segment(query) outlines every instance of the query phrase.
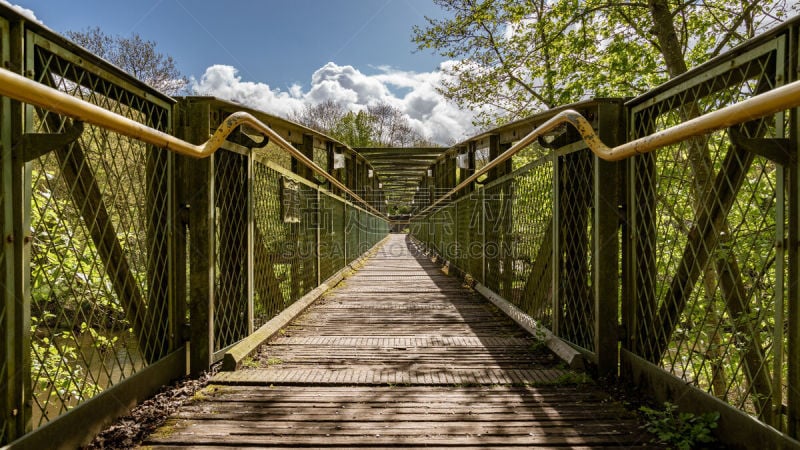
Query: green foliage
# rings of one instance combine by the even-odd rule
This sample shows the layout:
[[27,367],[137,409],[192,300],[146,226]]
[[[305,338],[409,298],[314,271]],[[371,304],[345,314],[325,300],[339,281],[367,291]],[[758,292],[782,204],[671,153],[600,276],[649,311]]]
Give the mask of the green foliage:
[[347,144],[352,147],[370,147],[374,145],[375,125],[375,118],[362,110],[357,113],[351,111],[342,116],[339,121],[334,124],[330,132],[334,138]]
[[[619,3],[596,0],[481,0],[434,0],[450,15],[444,19],[428,19],[427,27],[414,27],[412,39],[420,50],[431,50],[451,60],[442,67],[448,76],[440,91],[463,108],[477,110],[477,123],[486,126],[530,115],[540,110],[594,96],[628,96],[637,95],[694,65],[709,59],[782,20],[790,8],[785,0],[765,0],[747,3],[744,8],[739,0],[716,0],[696,2],[690,0]],[[650,4],[667,8],[669,23],[659,22]]]
[[241,361],[241,367],[243,368],[252,369],[259,368],[260,366],[260,362],[256,360],[252,357],[248,356]]
[[43,167],[31,170],[33,180],[31,218],[33,237],[31,256],[32,267],[31,274],[31,370],[36,401],[44,413],[60,404],[68,408],[99,393],[102,388],[87,372],[87,351],[104,355],[113,351],[120,337],[104,331],[111,330],[121,331],[129,328],[123,309],[107,278],[97,263],[98,255],[97,249],[82,227],[80,215],[59,185],[57,178]]
[[[38,403],[43,405],[49,402],[50,398],[59,398],[63,401],[80,400],[94,395],[100,390],[92,383],[82,383],[82,377],[84,372],[78,363],[78,356],[76,348],[67,344],[58,344],[55,339],[66,342],[70,341],[73,337],[70,332],[61,332],[52,340],[46,337],[32,341],[31,356],[31,363],[32,373],[37,374],[33,381],[36,398]],[[39,320],[32,318],[33,328]]]
[[413,129],[407,116],[394,106],[384,103],[371,104],[366,110],[356,112],[348,111],[344,105],[330,99],[314,105],[308,105],[300,112],[293,115],[291,119],[308,127],[330,135],[336,139],[352,147],[390,147],[429,146],[430,142]]
[[95,309],[94,320],[103,320],[103,323],[90,323],[91,327],[101,325],[116,329],[124,329],[128,327],[121,304],[97,263],[98,254],[93,242],[79,226],[80,215],[70,202],[57,193],[48,181],[54,176],[33,169],[33,180],[39,180],[33,193],[33,204],[31,210],[31,221],[35,231],[31,258],[36,268],[31,273],[32,315],[38,315],[44,319],[53,319],[48,324],[53,325],[56,319],[66,317],[74,323],[79,315],[87,315],[85,309]]
[[698,416],[692,413],[678,412],[676,405],[666,402],[663,411],[641,406],[640,410],[645,414],[647,421],[645,428],[656,436],[661,443],[673,445],[680,450],[689,450],[698,448],[702,444],[708,444],[716,441],[711,431],[716,428],[720,413],[716,412],[703,414]]

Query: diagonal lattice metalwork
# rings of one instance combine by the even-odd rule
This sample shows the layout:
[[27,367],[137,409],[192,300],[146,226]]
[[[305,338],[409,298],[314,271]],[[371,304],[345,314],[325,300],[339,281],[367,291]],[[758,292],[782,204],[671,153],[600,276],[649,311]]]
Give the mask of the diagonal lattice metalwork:
[[553,234],[552,227],[553,205],[552,184],[553,172],[552,157],[539,157],[522,170],[513,180],[515,194],[512,207],[514,211],[513,232],[516,237],[514,271],[514,284],[509,300],[545,326],[552,327],[552,258]]
[[253,169],[253,214],[254,220],[253,253],[253,275],[254,279],[253,306],[254,327],[260,327],[290,304],[289,272],[288,268],[292,256],[289,252],[289,246],[292,238],[290,227],[282,216],[281,181],[280,174],[257,162]]
[[320,199],[319,222],[319,254],[320,274],[321,280],[325,280],[335,274],[340,268],[344,267],[344,225],[345,219],[344,214],[345,204],[327,195],[322,195]]
[[[29,171],[32,236],[30,288],[31,340],[32,426],[36,428],[107,388],[117,384],[167,353],[171,349],[169,271],[166,247],[168,211],[167,169],[170,159],[165,153],[97,127],[84,127],[77,140],[33,159]],[[35,46],[33,55],[36,81],[66,92],[152,127],[166,131],[169,125],[169,110],[131,91],[107,81],[43,47]],[[28,133],[71,133],[76,126],[73,122],[49,112],[36,110]]]
[[517,169],[512,176],[493,182],[412,222],[409,232],[431,251],[475,280],[480,282],[510,301],[544,325],[552,326],[552,307],[553,179],[553,155],[536,145],[523,151],[515,162]]
[[215,301],[214,310],[215,350],[220,350],[244,338],[248,334],[247,261],[248,192],[247,179],[247,157],[233,152],[223,151],[215,154],[216,245],[217,244]]
[[559,178],[558,183],[558,214],[559,240],[557,258],[559,277],[557,331],[560,336],[579,346],[590,350],[594,348],[594,299],[592,293],[592,259],[593,189],[593,155],[587,149],[558,157]]
[[[635,161],[636,184],[634,202],[636,283],[636,353],[686,381],[782,430],[786,425],[782,411],[788,389],[784,353],[787,345],[782,321],[787,309],[783,301],[786,257],[778,242],[783,242],[785,230],[782,196],[782,169],[778,162],[748,151],[748,142],[759,142],[760,147],[769,147],[769,138],[782,138],[785,125],[779,118],[750,122],[730,129],[691,139]],[[776,52],[769,50],[743,61],[717,76],[704,79],[635,112],[631,126],[636,138],[776,87]]]

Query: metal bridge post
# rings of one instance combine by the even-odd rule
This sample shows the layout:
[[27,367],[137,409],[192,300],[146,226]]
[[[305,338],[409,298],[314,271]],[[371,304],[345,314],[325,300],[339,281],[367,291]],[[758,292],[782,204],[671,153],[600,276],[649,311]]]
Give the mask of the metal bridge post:
[[[787,251],[788,255],[788,295],[786,299],[788,303],[788,324],[786,361],[788,366],[787,383],[787,435],[797,438],[800,431],[800,157],[797,152],[800,147],[800,118],[798,114],[800,109],[794,108],[790,115],[789,136],[792,147],[788,168],[787,196],[788,200],[788,222],[789,226]],[[789,81],[794,81],[800,78],[800,73],[795,72],[798,65],[798,28],[793,26],[790,30],[789,68]]]
[[486,247],[487,243],[486,240],[486,198],[485,194],[486,190],[484,187],[480,189],[481,222],[480,226],[481,234],[481,278],[480,282],[485,285],[487,284],[486,275]]
[[[598,375],[602,377],[615,377],[618,372],[619,347],[618,338],[619,282],[619,227],[620,223],[619,210],[621,194],[621,174],[623,162],[606,162],[595,156],[593,165],[594,173],[594,216],[593,259],[594,329],[594,338]],[[617,104],[599,104],[598,109],[598,135],[609,145],[618,145],[623,143],[626,129],[623,108]]]
[[[213,361],[215,261],[214,204],[214,168],[215,156],[204,159],[185,158],[187,178],[185,192],[187,196],[182,203],[189,206],[189,224],[191,240],[191,249],[189,253],[190,324],[190,373],[196,375],[208,369]],[[186,108],[187,123],[185,138],[191,142],[202,142],[208,137],[209,129],[210,105],[206,103],[187,103]]]
[[[12,192],[13,188],[12,178],[11,137],[12,128],[10,99],[2,96],[0,106],[0,180],[2,180],[2,196],[0,200],[3,206],[2,229],[2,254],[0,260],[2,267],[2,300],[0,300],[0,350],[0,385],[5,386],[0,402],[0,445],[7,443],[14,438],[16,425],[14,410],[18,408],[16,404],[14,391],[14,357],[18,343],[14,336],[14,307],[15,303],[14,266],[15,258],[13,236],[14,237]],[[9,31],[7,22],[0,18],[0,62],[8,64],[9,59]]]
[[255,296],[255,235],[254,192],[254,152],[250,148],[246,160],[246,174],[247,218],[246,247],[247,251],[246,260],[246,272],[245,276],[247,281],[246,295],[247,307],[247,332],[248,336],[254,332],[255,312],[254,298]]
[[552,294],[551,301],[551,308],[552,312],[551,323],[552,332],[557,336],[561,337],[561,306],[560,283],[561,271],[560,256],[562,249],[560,244],[561,240],[560,224],[561,218],[561,210],[560,206],[561,201],[560,182],[560,174],[561,168],[560,159],[557,153],[553,152],[551,155],[552,161],[552,220],[551,224],[552,232],[551,273],[552,271],[551,290]]
[[318,186],[315,190],[316,196],[316,212],[315,210],[316,218],[315,248],[316,258],[316,286],[322,285],[321,272],[321,237],[322,219],[323,221],[322,213],[321,196],[320,189]]
[[[5,313],[0,329],[4,331],[0,367],[6,366],[0,382],[3,386],[2,420],[5,424],[5,430],[0,429],[1,443],[10,442],[26,433],[30,427],[32,406],[31,401],[30,350],[31,346],[30,323],[30,259],[31,243],[30,220],[30,164],[25,164],[20,143],[24,132],[24,115],[28,114],[21,103],[4,97],[0,114],[0,131],[2,151],[2,164],[4,231],[4,286],[3,298]],[[24,73],[25,44],[23,24],[3,22],[0,27],[3,34],[0,40],[3,62],[19,73]]]

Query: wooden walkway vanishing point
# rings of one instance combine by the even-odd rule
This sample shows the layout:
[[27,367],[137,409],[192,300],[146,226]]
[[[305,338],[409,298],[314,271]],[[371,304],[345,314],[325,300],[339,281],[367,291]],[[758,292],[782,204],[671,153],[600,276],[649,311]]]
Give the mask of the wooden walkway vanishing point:
[[642,431],[636,418],[594,385],[569,383],[581,377],[562,367],[552,354],[487,301],[466,288],[417,251],[405,235],[393,235],[363,267],[322,298],[260,350],[257,367],[217,374],[206,389],[145,441],[145,446],[159,447],[360,448],[398,447],[651,448],[650,436]]

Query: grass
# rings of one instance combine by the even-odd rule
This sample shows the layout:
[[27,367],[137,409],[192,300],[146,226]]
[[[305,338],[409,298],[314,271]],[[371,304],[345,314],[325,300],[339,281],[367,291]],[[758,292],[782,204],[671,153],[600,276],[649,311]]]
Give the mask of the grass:
[[267,366],[270,366],[282,364],[283,362],[280,358],[274,357],[268,357],[266,361]]
[[241,367],[243,368],[252,369],[260,367],[260,363],[252,357],[248,356],[241,361]]
[[221,391],[221,386],[215,385],[209,385],[204,388],[198,391],[193,395],[191,400],[194,402],[201,402],[206,401],[217,394]]

